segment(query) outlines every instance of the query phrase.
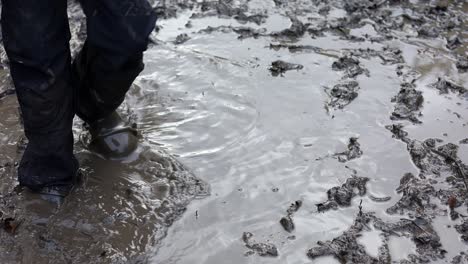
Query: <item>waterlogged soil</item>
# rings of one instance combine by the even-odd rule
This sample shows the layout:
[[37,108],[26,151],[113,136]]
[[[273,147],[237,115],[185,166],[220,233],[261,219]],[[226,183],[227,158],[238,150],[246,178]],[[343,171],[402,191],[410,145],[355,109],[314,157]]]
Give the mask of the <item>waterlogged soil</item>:
[[[145,56],[146,68],[129,93],[121,112],[138,125],[142,135],[141,148],[135,156],[124,162],[100,160],[85,149],[78,138],[86,135],[79,120],[75,122],[76,151],[82,165],[82,182],[60,207],[43,201],[33,194],[16,187],[16,167],[25,143],[5,56],[1,56],[0,86],[1,138],[0,165],[0,258],[2,263],[207,263],[468,263],[468,91],[467,32],[468,3],[461,1],[271,0],[175,1],[151,2],[160,18]],[[69,2],[72,36],[71,47],[74,55],[84,40],[86,25],[78,4]]]

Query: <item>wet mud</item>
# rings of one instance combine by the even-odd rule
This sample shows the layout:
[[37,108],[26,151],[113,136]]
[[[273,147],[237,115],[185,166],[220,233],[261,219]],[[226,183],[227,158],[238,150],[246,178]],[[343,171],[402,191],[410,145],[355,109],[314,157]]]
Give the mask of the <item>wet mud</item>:
[[[1,183],[0,224],[1,255],[3,263],[112,263],[145,261],[150,248],[155,246],[164,235],[170,225],[181,216],[190,201],[207,196],[209,192],[208,185],[199,180],[182,164],[166,153],[142,142],[142,146],[135,160],[125,164],[115,161],[105,161],[78,147],[78,157],[81,163],[81,181],[61,205],[42,199],[39,195],[17,187],[16,176],[17,164],[25,142],[18,138],[19,145],[7,146],[2,147]],[[22,133],[16,111],[9,111],[8,122],[1,122],[2,127],[10,134],[6,137],[11,140]],[[8,107],[15,110],[16,98],[12,96],[2,99],[2,108]]]
[[[330,241],[321,241],[317,242],[318,246],[311,248],[307,253],[308,257],[312,259],[323,256],[332,255],[342,263],[392,263],[392,258],[389,248],[389,241],[391,236],[399,237],[404,236],[410,237],[417,247],[416,251],[418,254],[409,255],[408,260],[401,263],[425,263],[438,260],[443,259],[446,252],[441,246],[439,237],[429,222],[422,218],[415,218],[414,220],[406,219],[402,219],[397,222],[386,222],[371,213],[367,213],[359,212],[352,226],[341,235]],[[382,240],[382,244],[378,249],[378,257],[374,257],[368,254],[363,246],[357,240],[361,233],[366,230],[372,230],[374,229],[380,231],[380,236]]]
[[440,94],[447,94],[450,92],[458,94],[462,96],[467,92],[466,88],[460,85],[455,84],[453,81],[448,80],[444,78],[439,77],[436,83],[431,84],[432,87],[438,90],[439,90]]
[[360,147],[360,145],[358,141],[358,138],[352,137],[351,137],[347,146],[347,150],[339,153],[334,154],[334,155],[338,160],[338,161],[343,163],[360,157],[362,156],[363,152]]
[[333,70],[338,71],[344,71],[345,73],[344,78],[354,78],[361,74],[369,74],[367,70],[361,67],[358,60],[354,58],[345,56],[346,57],[340,57],[337,61],[333,62],[332,67]]
[[331,111],[328,109],[342,109],[346,106],[350,104],[352,101],[358,97],[359,83],[355,81],[345,81],[342,83],[337,84],[331,88],[325,88],[325,92],[329,95],[330,99],[326,106],[327,111]]
[[[194,1],[150,1],[160,18],[146,56],[147,68],[138,82],[143,87],[132,92],[122,110],[143,126],[144,134],[139,155],[127,163],[101,160],[88,152],[76,141],[78,156],[82,165],[83,181],[61,207],[53,206],[16,187],[16,166],[25,144],[4,52],[0,52],[0,111],[5,118],[0,122],[2,143],[0,155],[0,258],[6,262],[67,263],[301,263],[317,261],[346,263],[467,263],[468,171],[466,150],[467,50],[467,5],[465,1],[352,0]],[[86,24],[78,5],[70,2],[71,51],[75,55],[86,35]],[[408,239],[412,248],[405,254],[392,250],[394,239]],[[377,233],[378,240],[363,245],[361,238],[370,232]],[[214,188],[213,195],[201,201],[192,201],[209,195],[210,189],[206,181]],[[74,128],[76,136],[83,132],[78,122]],[[285,212],[281,205],[296,200]],[[377,243],[376,251],[370,254],[369,247]],[[344,151],[342,144],[349,139]]]
[[367,191],[366,184],[369,180],[369,178],[363,177],[358,177],[354,176],[346,180],[346,182],[341,186],[334,187],[327,191],[328,200],[326,202],[317,204],[317,208],[318,212],[323,212],[332,209],[337,209],[340,207],[345,207],[350,206],[353,198],[358,195],[363,197]]
[[260,256],[266,257],[264,256],[274,257],[278,256],[278,250],[276,246],[274,244],[270,243],[262,243],[256,242],[253,238],[253,234],[249,232],[244,232],[242,238],[247,248],[253,250],[248,252],[247,251],[246,255],[249,255],[257,253]]
[[295,70],[299,70],[303,69],[303,66],[299,64],[296,64],[283,61],[279,60],[272,62],[271,66],[269,69],[271,72],[273,76],[283,76],[283,75],[286,71]]
[[401,88],[399,92],[392,100],[395,104],[395,108],[392,114],[392,120],[409,120],[415,123],[419,123],[421,122],[418,118],[421,114],[420,110],[423,105],[424,99],[421,91],[416,90],[414,85],[410,83],[402,83]]

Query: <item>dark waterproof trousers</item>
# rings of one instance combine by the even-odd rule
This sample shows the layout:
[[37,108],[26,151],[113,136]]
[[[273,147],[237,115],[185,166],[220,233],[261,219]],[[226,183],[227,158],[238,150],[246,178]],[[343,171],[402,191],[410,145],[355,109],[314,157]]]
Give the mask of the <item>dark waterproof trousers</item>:
[[67,185],[73,183],[78,167],[78,163],[73,153],[72,121],[75,114],[88,123],[103,117],[115,110],[123,101],[126,93],[134,80],[143,68],[142,55],[148,44],[148,37],[154,28],[156,20],[155,14],[146,0],[80,0],[81,4],[87,19],[87,38],[85,46],[72,64],[69,45],[70,35],[67,14],[67,0],[2,0],[2,14],[1,21],[4,46],[10,61],[10,69],[16,90],[24,123],[24,130],[29,142],[19,166],[18,174],[20,185],[34,189],[55,185]]

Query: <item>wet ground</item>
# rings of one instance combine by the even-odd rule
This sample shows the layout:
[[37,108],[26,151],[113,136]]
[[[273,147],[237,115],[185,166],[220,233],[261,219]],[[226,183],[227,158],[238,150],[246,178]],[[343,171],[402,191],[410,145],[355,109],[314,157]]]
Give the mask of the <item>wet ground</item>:
[[[0,178],[1,204],[0,256],[3,263],[85,263],[205,263],[468,263],[468,162],[468,84],[467,21],[468,3],[464,1],[415,1],[393,0],[372,1],[300,0],[229,0],[223,1],[169,1],[153,4],[161,18],[151,46],[145,54],[146,67],[121,110],[137,123],[142,133],[142,146],[137,155],[125,163],[100,160],[85,150],[78,139],[84,133],[78,120],[75,126],[78,156],[82,164],[83,182],[60,208],[56,208],[15,187],[15,167],[24,145],[16,102],[6,70],[2,70]],[[79,8],[71,3],[72,50],[80,46],[85,28]]]

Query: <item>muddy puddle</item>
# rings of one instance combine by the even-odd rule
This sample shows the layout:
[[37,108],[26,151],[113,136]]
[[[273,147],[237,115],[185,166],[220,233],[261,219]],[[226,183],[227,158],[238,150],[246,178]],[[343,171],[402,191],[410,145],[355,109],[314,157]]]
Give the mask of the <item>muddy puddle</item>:
[[[129,94],[122,111],[139,126],[142,134],[142,146],[137,155],[125,163],[100,160],[85,150],[79,140],[82,133],[80,121],[75,122],[77,156],[81,159],[83,181],[60,208],[39,202],[31,194],[16,188],[15,167],[24,146],[15,95],[11,90],[4,55],[2,59],[0,102],[1,121],[0,182],[1,198],[0,263],[160,263],[167,264],[204,263],[468,263],[468,96],[467,1],[263,0],[167,1],[152,3],[161,17],[145,57],[146,67]],[[69,5],[73,36],[71,47],[75,53],[85,34],[84,18],[75,3]]]

